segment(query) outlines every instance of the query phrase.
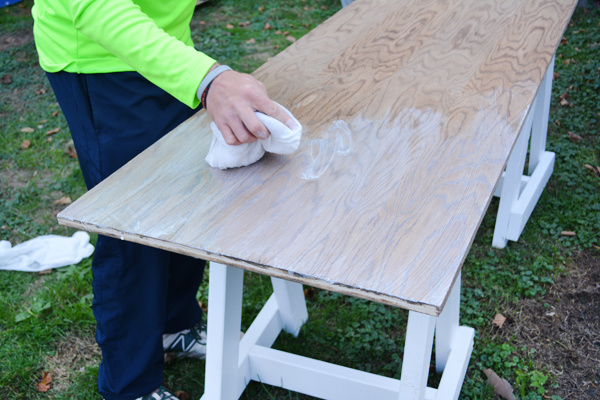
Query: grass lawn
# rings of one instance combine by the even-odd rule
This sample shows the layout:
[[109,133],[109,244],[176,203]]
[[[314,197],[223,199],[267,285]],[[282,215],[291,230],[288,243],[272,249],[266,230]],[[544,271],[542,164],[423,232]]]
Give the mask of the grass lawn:
[[[493,200],[464,265],[460,323],[476,329],[475,346],[461,395],[462,399],[498,399],[487,383],[483,370],[489,367],[512,384],[519,399],[600,399],[600,191],[600,3],[591,0],[574,15],[557,54],[547,147],[557,155],[554,173],[519,241],[500,251],[491,247],[498,200]],[[33,40],[31,12],[32,0],[0,9],[0,238],[14,244],[45,234],[71,235],[74,231],[57,225],[55,214],[86,191],[67,126],[38,60]],[[101,356],[94,339],[95,322],[91,310],[91,258],[43,275],[0,270],[0,399],[100,399],[95,382]],[[387,306],[316,289],[306,298],[310,317],[297,339],[283,333],[274,347],[399,379],[407,312]],[[210,0],[197,8],[191,28],[197,48],[240,71],[250,72],[340,9],[339,0],[263,0]],[[184,398],[199,399],[203,392],[204,361],[168,361],[165,372],[165,384]],[[271,292],[269,278],[246,273],[245,282],[243,328],[247,327]],[[310,397],[252,382],[242,399],[306,399]],[[36,389],[45,371],[54,378],[49,391],[41,392]],[[501,328],[492,323],[497,313],[507,318]],[[207,288],[205,284],[197,296],[206,304]],[[432,368],[430,386],[440,380]]]

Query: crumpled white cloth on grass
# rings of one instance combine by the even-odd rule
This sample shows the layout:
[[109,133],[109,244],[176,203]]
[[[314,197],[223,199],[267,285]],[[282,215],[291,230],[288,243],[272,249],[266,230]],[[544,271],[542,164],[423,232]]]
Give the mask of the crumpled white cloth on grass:
[[10,242],[5,240],[0,241],[0,270],[13,270],[31,272],[36,272],[75,264],[88,257],[94,252],[94,246],[89,243],[90,237],[86,232],[79,231],[74,233],[72,237],[66,237],[55,235],[48,235],[38,237],[12,247]]
[[214,168],[224,169],[247,166],[259,160],[267,152],[279,154],[290,154],[294,152],[298,149],[302,133],[302,127],[298,120],[285,107],[281,106],[284,111],[292,118],[297,128],[293,130],[289,128],[278,120],[258,111],[254,113],[270,132],[270,136],[266,139],[239,145],[230,145],[225,142],[222,134],[214,122],[210,122],[213,135],[209,152],[205,159],[208,164]]

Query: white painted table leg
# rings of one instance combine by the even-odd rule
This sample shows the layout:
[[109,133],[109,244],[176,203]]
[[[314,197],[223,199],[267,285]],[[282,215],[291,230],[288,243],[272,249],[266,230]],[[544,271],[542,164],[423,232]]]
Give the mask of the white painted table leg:
[[[496,190],[495,195],[501,197],[492,246],[499,248],[504,248],[508,240],[517,241],[553,171],[555,154],[545,150],[546,143],[554,63],[552,62],[547,71],[529,115],[523,127],[509,160],[505,171]],[[529,155],[528,175],[524,175],[524,164],[527,151],[527,141],[523,138],[531,136]]]
[[437,400],[454,400],[458,399],[464,379],[473,347],[474,337],[474,331],[472,328],[459,326],[460,295],[461,281],[461,274],[460,272],[450,293],[443,310],[436,322],[436,369],[438,373],[443,372],[441,380],[435,398]]
[[429,368],[431,357],[436,317],[412,311],[410,311],[408,321],[401,375],[399,400],[421,400],[425,398]]
[[529,139],[530,135],[533,116],[531,111],[518,137],[516,143],[508,160],[501,184],[500,203],[494,233],[493,242],[493,246],[499,248],[504,248],[508,242],[507,233],[509,225],[510,214],[513,206],[518,200],[521,190],[521,184]]
[[436,371],[440,373],[444,371],[451,349],[454,336],[459,325],[460,301],[461,273],[459,273],[442,312],[438,317],[436,323],[435,343],[436,349]]
[[209,272],[209,307],[207,329],[207,349],[205,383],[205,392],[201,400],[232,400],[239,398],[238,387],[238,362],[241,322],[243,283],[243,270],[211,261]]
[[543,154],[545,153],[551,97],[554,66],[554,57],[550,64],[540,87],[537,97],[535,113],[532,128],[532,133],[528,171],[529,175],[532,175],[539,164]]
[[[474,329],[458,326],[458,315],[460,296],[460,274],[456,282],[440,317],[435,317],[413,311],[409,312],[403,363],[400,380],[385,377],[291,354],[270,348],[283,328],[296,334],[307,317],[302,285],[278,279],[273,280],[274,292],[241,340],[239,336],[241,321],[243,282],[243,270],[212,262],[210,269],[207,355],[205,393],[201,400],[231,400],[239,398],[248,383],[253,380],[330,400],[363,400],[368,397],[380,400],[457,400],[460,392],[473,346]],[[443,371],[439,389],[426,387],[432,350],[434,332],[437,328],[436,361],[438,370]]]
[[307,320],[308,316],[303,289],[301,284],[272,277],[271,279],[283,327],[285,331],[296,336],[298,335],[301,327]]

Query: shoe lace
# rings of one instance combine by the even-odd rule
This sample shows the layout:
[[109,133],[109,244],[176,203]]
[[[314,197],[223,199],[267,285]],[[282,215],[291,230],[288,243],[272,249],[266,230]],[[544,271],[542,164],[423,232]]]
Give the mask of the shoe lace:
[[165,388],[162,385],[158,390],[158,391],[152,394],[152,398],[156,400],[177,400],[179,399],[175,396]]
[[206,343],[206,324],[202,321],[201,321],[189,330],[193,338],[199,343],[205,345]]

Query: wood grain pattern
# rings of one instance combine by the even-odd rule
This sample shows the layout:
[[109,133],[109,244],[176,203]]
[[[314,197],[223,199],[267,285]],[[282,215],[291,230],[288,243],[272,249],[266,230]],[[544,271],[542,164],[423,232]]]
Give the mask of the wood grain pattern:
[[299,152],[290,156],[269,155],[250,167],[225,171],[211,170],[204,161],[210,142],[209,117],[200,112],[58,215],[62,224],[143,243],[433,315],[439,314],[480,224],[519,131],[573,11],[576,0],[410,0],[357,0],[257,70],[254,75],[265,83],[271,96],[292,111],[305,127]]

